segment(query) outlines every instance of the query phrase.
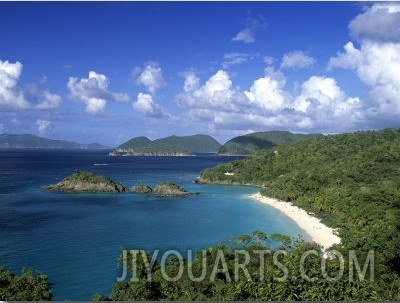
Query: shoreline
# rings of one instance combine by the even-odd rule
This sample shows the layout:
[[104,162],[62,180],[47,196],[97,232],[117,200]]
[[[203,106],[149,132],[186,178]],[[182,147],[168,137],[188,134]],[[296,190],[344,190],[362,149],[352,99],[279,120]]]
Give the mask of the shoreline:
[[292,203],[283,201],[276,199],[263,196],[259,193],[249,195],[249,197],[261,203],[265,204],[274,208],[280,211],[285,215],[292,219],[300,228],[304,230],[307,235],[311,238],[311,240],[321,245],[323,248],[325,250],[329,248],[334,244],[339,244],[342,240],[334,233],[334,229],[330,228],[325,225],[321,223],[319,219],[309,214],[304,210],[296,206],[292,205]]

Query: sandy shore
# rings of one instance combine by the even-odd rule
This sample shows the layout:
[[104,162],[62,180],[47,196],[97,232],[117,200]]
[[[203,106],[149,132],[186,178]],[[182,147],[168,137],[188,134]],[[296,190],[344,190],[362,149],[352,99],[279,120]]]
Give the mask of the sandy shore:
[[334,230],[328,227],[321,223],[319,219],[309,214],[304,210],[296,206],[292,205],[292,203],[278,200],[273,198],[270,198],[263,196],[259,193],[248,196],[251,198],[275,208],[282,212],[289,217],[299,225],[301,229],[303,229],[312,240],[313,241],[321,245],[324,249],[328,249],[330,247],[334,244],[338,244],[341,240],[338,236],[334,234]]

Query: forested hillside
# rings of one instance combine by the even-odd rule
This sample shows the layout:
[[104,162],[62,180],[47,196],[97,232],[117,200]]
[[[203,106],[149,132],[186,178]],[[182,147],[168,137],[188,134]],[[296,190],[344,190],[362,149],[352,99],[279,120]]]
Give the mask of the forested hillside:
[[218,154],[231,155],[247,155],[256,153],[256,152],[266,148],[270,148],[279,145],[290,142],[309,139],[324,136],[321,134],[296,134],[286,131],[266,131],[264,132],[256,132],[236,137],[228,141],[218,149]]
[[196,134],[198,135],[184,136],[170,136],[165,138],[154,140],[154,143],[159,143],[166,144],[178,147],[190,153],[208,153],[208,152],[212,153],[217,151],[221,144],[212,137],[208,135]]
[[343,244],[341,248],[344,252],[350,250],[362,251],[375,250],[375,274],[377,289],[382,298],[392,298],[393,291],[399,289],[400,257],[400,129],[387,129],[378,131],[359,132],[328,136],[310,140],[291,143],[265,150],[241,160],[234,161],[203,171],[198,182],[226,184],[252,184],[260,186],[262,194],[291,202],[315,213],[329,226],[337,228]]

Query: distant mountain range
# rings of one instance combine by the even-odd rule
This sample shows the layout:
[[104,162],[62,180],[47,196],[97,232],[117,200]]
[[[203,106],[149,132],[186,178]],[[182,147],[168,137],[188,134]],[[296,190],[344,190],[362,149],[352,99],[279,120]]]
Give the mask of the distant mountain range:
[[190,155],[194,153],[216,153],[221,144],[209,135],[196,134],[198,135],[186,136],[172,136],[155,140],[153,141],[144,136],[133,138],[117,147],[110,155],[115,156],[123,155],[124,156],[183,156]]
[[[154,140],[148,138],[143,136],[133,138],[120,145],[108,154],[112,156],[184,156],[191,155],[195,153],[216,153],[222,155],[249,155],[263,149],[269,148],[289,142],[309,139],[322,136],[322,134],[296,134],[285,131],[267,131],[265,132],[257,132],[233,138],[222,145],[211,136],[200,134],[188,136],[171,136]],[[109,149],[109,147],[97,143],[83,144],[69,141],[48,139],[29,134],[18,135],[6,134],[0,135],[0,148],[44,148],[67,149]]]
[[249,155],[263,149],[269,148],[289,142],[297,141],[302,140],[314,138],[324,136],[321,134],[296,134],[286,131],[268,131],[264,132],[256,132],[249,134],[241,136],[236,137],[228,141],[218,149],[218,154],[225,155]]
[[0,134],[0,148],[42,148],[69,149],[109,149],[109,147],[97,143],[83,144],[75,142],[62,140],[57,140],[49,139],[29,134],[16,135],[10,134]]

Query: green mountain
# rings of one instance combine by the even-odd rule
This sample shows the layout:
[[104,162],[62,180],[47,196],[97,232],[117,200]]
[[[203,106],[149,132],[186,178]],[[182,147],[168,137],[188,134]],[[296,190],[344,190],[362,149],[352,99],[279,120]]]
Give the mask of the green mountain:
[[117,147],[110,155],[114,156],[118,155],[131,156],[139,156],[143,155],[148,156],[176,156],[189,155],[193,153],[212,152],[216,152],[221,145],[213,138],[207,135],[194,135],[192,136],[185,136],[181,137],[177,136],[172,136],[152,141],[146,137],[138,137],[131,139]]
[[198,135],[184,136],[172,136],[161,139],[154,140],[154,142],[157,142],[174,146],[176,146],[190,153],[215,153],[221,145],[220,143],[215,140],[215,139],[208,135],[196,134]]
[[129,149],[137,150],[141,149],[149,145],[152,141],[146,137],[142,136],[140,137],[133,138],[122,144],[117,147],[117,149],[126,150],[131,150]]
[[68,149],[105,149],[110,148],[97,143],[83,144],[75,142],[68,141],[62,140],[56,140],[44,138],[29,134],[16,135],[10,134],[0,134],[0,148],[45,148]]
[[242,160],[237,160],[202,171],[198,182],[224,184],[253,184],[261,187],[261,194],[290,202],[308,211],[313,213],[327,225],[337,229],[342,242],[336,249],[344,253],[353,250],[359,254],[374,250],[376,287],[379,295],[385,298],[392,298],[388,290],[394,285],[400,288],[400,176],[399,172],[400,162],[400,129],[385,129],[386,130],[349,133],[329,136],[288,143],[261,151]]
[[269,148],[289,142],[297,141],[302,140],[324,136],[321,134],[296,134],[286,131],[267,131],[265,132],[257,132],[241,136],[236,137],[228,141],[218,149],[218,154],[229,155],[247,155],[252,154],[262,149]]

